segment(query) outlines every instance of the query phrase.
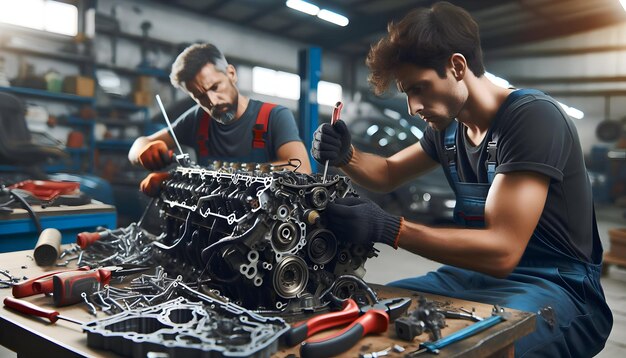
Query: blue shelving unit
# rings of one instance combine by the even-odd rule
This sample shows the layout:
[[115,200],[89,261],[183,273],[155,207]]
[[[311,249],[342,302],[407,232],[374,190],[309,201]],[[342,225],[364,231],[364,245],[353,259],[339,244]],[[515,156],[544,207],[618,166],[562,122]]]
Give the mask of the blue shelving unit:
[[24,95],[26,96],[57,101],[73,102],[87,104],[91,104],[95,101],[93,97],[87,97],[64,93],[51,92],[44,90],[19,87],[8,87],[0,86],[0,91],[12,93],[19,95]]
[[[71,161],[69,165],[63,163],[45,166],[45,170],[49,172],[66,171],[79,172],[83,171],[83,159],[87,161],[86,168],[88,172],[93,172],[93,166],[95,145],[94,136],[94,122],[73,116],[69,116],[60,123],[71,127],[82,126],[86,139],[86,146],[82,148],[65,148],[66,152],[70,155]],[[18,87],[10,87],[0,86],[0,91],[14,94],[21,98],[32,98],[54,102],[63,102],[79,105],[94,105],[96,100],[92,97],[79,96],[73,94],[52,92],[44,90],[38,89]],[[16,171],[8,166],[2,166],[0,170],[9,171]]]

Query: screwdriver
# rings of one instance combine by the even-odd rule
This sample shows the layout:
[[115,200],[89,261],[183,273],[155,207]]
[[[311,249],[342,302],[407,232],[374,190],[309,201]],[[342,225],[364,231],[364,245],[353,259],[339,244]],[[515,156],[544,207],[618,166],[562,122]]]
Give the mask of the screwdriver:
[[[340,118],[340,113],[343,106],[343,103],[339,100],[334,107],[331,119],[331,125],[334,125],[339,118]],[[326,160],[324,168],[322,183],[326,183],[326,178],[328,167],[329,162],[330,161]]]
[[15,310],[25,314],[46,318],[52,323],[54,323],[59,319],[74,323],[79,325],[83,325],[83,322],[64,316],[60,315],[59,312],[51,309],[45,309],[27,301],[22,300],[11,297],[6,297],[4,300],[4,305]]

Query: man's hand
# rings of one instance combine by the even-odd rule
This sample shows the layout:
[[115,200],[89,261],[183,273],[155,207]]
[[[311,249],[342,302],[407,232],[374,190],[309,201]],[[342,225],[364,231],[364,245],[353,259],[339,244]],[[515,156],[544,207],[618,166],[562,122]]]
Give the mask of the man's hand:
[[155,173],[151,173],[143,179],[140,185],[140,190],[146,195],[150,197],[156,197],[160,194],[162,186],[163,181],[169,178],[169,172],[157,172]]
[[397,242],[396,242],[403,218],[389,214],[371,201],[366,199],[354,197],[338,198],[333,202],[329,203],[326,209],[326,218],[329,229],[340,239],[348,240],[359,243],[381,242],[391,246],[397,249]]
[[353,149],[351,143],[351,136],[347,127],[344,121],[339,120],[333,125],[327,123],[320,125],[315,132],[311,152],[314,159],[321,164],[325,164],[327,160],[331,166],[340,167],[349,163],[353,154]]
[[149,143],[143,148],[142,148],[138,159],[140,164],[145,168],[151,171],[159,170],[169,165],[172,161],[173,151],[168,149],[167,145],[164,141],[160,140],[156,140]]

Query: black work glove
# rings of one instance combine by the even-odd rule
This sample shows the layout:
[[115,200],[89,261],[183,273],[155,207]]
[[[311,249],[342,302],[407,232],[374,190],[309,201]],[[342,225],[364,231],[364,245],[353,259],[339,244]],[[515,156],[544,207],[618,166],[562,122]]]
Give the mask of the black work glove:
[[326,218],[328,227],[338,238],[358,243],[364,243],[380,242],[391,246],[397,249],[397,239],[403,218],[401,217],[392,215],[386,212],[376,204],[367,199],[354,197],[339,198],[327,205],[326,210]]
[[353,149],[351,143],[351,135],[344,121],[339,120],[332,125],[327,123],[321,124],[315,132],[311,150],[311,154],[316,161],[323,165],[328,161],[330,166],[340,167],[348,164],[352,157],[353,153]]

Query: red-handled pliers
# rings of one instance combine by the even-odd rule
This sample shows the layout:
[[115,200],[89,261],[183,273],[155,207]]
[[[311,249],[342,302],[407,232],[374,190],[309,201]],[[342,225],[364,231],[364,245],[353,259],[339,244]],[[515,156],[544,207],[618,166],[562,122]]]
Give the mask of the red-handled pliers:
[[412,302],[408,297],[381,300],[374,304],[360,307],[352,298],[344,300],[340,311],[320,315],[295,325],[285,333],[284,339],[286,344],[290,346],[296,345],[318,332],[352,322],[349,326],[334,335],[317,340],[306,341],[300,348],[300,354],[303,358],[312,357],[328,357],[337,355],[351,348],[364,336],[371,333],[382,333],[387,331],[389,322],[394,320],[406,312]]

